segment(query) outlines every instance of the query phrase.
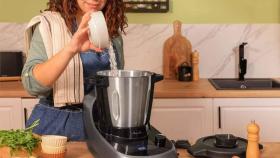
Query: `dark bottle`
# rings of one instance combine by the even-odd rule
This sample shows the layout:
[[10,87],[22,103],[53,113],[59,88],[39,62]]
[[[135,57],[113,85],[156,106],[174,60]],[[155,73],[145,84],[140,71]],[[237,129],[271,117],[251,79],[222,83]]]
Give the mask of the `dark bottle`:
[[181,81],[192,81],[192,67],[187,65],[187,63],[185,63],[181,64],[178,68],[178,80]]

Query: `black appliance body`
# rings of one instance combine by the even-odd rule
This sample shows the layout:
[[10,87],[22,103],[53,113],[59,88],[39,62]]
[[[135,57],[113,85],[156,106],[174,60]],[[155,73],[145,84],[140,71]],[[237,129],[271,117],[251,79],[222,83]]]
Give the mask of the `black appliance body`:
[[[197,158],[232,158],[233,156],[237,156],[241,158],[246,158],[247,140],[243,138],[234,136],[235,135],[229,134],[219,134],[215,135],[203,137],[197,140],[197,142],[193,145],[188,145],[187,150],[191,155]],[[263,149],[263,147],[260,143],[258,148]]]

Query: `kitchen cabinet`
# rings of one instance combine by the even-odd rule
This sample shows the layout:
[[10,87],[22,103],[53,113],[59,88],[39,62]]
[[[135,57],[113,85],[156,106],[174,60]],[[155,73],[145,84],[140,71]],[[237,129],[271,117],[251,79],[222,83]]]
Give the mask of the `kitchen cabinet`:
[[25,128],[25,123],[26,121],[29,117],[31,113],[34,106],[38,103],[38,99],[32,98],[0,98],[0,130],[19,129]]
[[22,113],[21,102],[21,98],[0,98],[0,130],[2,130],[17,129],[22,128]]
[[212,99],[203,99],[199,98],[197,99],[193,98],[193,99],[174,98],[172,99],[154,99],[152,112],[151,119],[151,124],[170,139],[176,140],[181,139],[186,139],[193,143],[200,137],[209,135],[213,134],[213,124]]
[[215,133],[230,133],[240,137],[247,138],[247,125],[250,121],[254,120],[260,127],[260,142],[280,142],[280,128],[279,124],[280,116],[280,98],[213,98],[214,110],[214,129]]
[[25,127],[26,122],[30,116],[34,107],[39,101],[39,99],[27,98],[23,98],[21,101],[22,106],[23,110],[22,110],[23,112],[22,127]]

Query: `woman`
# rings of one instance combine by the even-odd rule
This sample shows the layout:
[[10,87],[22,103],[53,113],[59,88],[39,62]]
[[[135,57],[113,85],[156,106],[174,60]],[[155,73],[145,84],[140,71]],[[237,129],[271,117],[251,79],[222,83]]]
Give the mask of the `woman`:
[[124,5],[122,0],[50,0],[48,3],[48,9],[32,19],[28,25],[25,34],[26,44],[27,59],[22,72],[22,81],[25,88],[31,95],[39,96],[40,100],[33,110],[26,126],[30,126],[33,121],[40,119],[40,125],[33,130],[34,133],[41,134],[54,134],[67,136],[69,140],[85,140],[83,120],[83,109],[82,105],[83,97],[94,88],[86,80],[100,70],[110,69],[108,49],[100,49],[95,47],[89,40],[88,31],[89,31],[88,24],[91,12],[102,11],[106,20],[111,41],[115,54],[118,68],[122,69],[124,65],[121,33],[127,25],[126,18],[124,12]]

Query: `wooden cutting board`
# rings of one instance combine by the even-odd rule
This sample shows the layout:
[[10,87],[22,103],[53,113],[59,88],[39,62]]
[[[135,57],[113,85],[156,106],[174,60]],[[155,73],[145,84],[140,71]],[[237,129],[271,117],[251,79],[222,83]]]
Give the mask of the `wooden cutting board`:
[[191,60],[192,46],[189,40],[181,34],[181,25],[182,25],[180,21],[177,20],[173,22],[174,34],[165,41],[163,49],[163,71],[165,79],[177,79],[177,77],[178,67],[182,64],[186,62],[187,66],[191,66]]
[[[15,158],[15,157],[18,158],[28,158],[30,157],[27,151],[23,150],[16,151],[13,156],[13,157],[11,156],[10,152],[10,148],[8,147],[1,147],[0,150],[0,158]],[[41,145],[38,145],[38,146],[33,152],[32,156],[37,157],[40,155],[41,155]]]
[[[30,158],[30,157],[27,151],[23,150],[16,151],[13,156],[13,157],[11,155],[11,151],[9,147],[7,146],[5,147],[0,147],[0,158],[25,158]],[[41,150],[42,150],[41,148],[41,144],[39,141],[38,146],[38,147],[34,149],[33,153],[32,151],[32,156],[36,157],[35,158],[40,156],[42,155]],[[39,135],[35,134],[32,135],[35,137],[40,137]]]

